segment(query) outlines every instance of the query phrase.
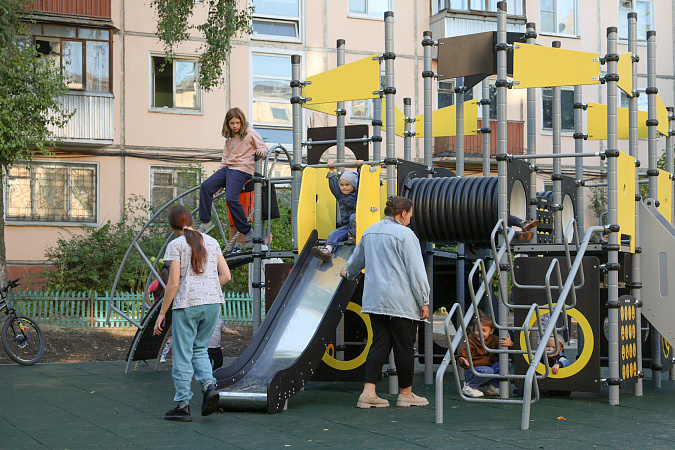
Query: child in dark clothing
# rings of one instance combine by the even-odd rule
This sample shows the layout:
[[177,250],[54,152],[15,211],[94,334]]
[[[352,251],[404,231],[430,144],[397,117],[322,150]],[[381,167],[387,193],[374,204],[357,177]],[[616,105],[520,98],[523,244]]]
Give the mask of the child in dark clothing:
[[[482,311],[478,311],[478,317],[474,317],[468,331],[469,335],[468,341],[471,357],[475,371],[482,374],[499,374],[498,354],[489,352],[482,346],[479,333],[482,333],[486,347],[490,349],[496,349],[501,345],[509,348],[514,344],[510,337],[499,338],[493,334],[494,330],[492,319]],[[477,388],[487,382],[491,383],[487,390],[488,395],[499,395],[498,380],[481,377],[477,376],[471,371],[467,353],[466,342],[459,348],[458,361],[461,367],[465,369],[465,383],[461,393],[468,397],[482,397],[484,393]]]
[[[322,247],[316,247],[312,249],[312,254],[324,262],[329,262],[337,250],[338,243],[341,242],[355,243],[355,225],[357,194],[359,175],[357,171],[347,171],[343,172],[338,181],[334,168],[331,167],[327,176],[330,189],[336,199],[339,206],[341,217],[340,227],[330,233],[326,241],[326,245]],[[357,166],[361,165],[363,161],[357,160]],[[329,166],[333,163],[329,161]]]

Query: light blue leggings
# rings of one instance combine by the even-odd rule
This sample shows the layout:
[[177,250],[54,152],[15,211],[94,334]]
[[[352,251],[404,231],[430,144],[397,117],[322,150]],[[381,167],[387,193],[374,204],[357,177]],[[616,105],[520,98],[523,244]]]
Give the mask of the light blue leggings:
[[212,374],[211,364],[207,352],[208,343],[213,333],[220,311],[220,304],[209,304],[177,309],[173,309],[172,328],[173,363],[172,376],[175,388],[175,395],[174,400],[180,404],[187,404],[192,397],[191,384],[193,375],[202,387],[209,383],[215,383],[216,381]]

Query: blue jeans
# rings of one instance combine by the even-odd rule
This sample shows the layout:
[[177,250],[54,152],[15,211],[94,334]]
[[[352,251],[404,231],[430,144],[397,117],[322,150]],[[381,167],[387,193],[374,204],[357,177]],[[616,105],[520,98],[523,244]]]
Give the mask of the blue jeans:
[[211,221],[211,212],[213,200],[213,195],[223,186],[226,191],[226,202],[234,223],[229,225],[234,225],[238,231],[245,235],[249,233],[251,229],[248,218],[240,201],[239,196],[245,183],[253,177],[249,174],[242,171],[232,169],[225,167],[217,171],[201,184],[200,191],[199,216],[201,223],[207,223]]
[[332,251],[334,254],[337,250],[337,246],[339,242],[343,242],[348,240],[349,235],[355,236],[355,214],[350,215],[350,223],[338,228],[330,233],[329,234],[325,244],[332,245],[333,250]]
[[[470,369],[465,369],[465,381],[467,385],[473,388],[476,388],[484,384],[489,382],[492,386],[498,387],[499,383],[499,379],[479,377],[474,374]],[[474,366],[475,371],[482,374],[499,374],[499,361],[491,366]]]
[[202,387],[209,383],[216,383],[207,351],[208,344],[214,330],[221,308],[220,304],[208,304],[173,310],[172,329],[173,364],[172,375],[175,388],[175,395],[174,400],[179,403],[188,403],[192,397],[191,386],[193,375]]

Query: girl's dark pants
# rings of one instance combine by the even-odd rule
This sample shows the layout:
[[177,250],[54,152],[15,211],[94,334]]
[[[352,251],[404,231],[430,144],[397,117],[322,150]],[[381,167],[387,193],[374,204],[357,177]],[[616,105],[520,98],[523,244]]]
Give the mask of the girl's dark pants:
[[201,223],[207,223],[211,221],[211,212],[213,200],[213,196],[221,187],[225,187],[226,193],[226,202],[234,222],[234,225],[239,232],[245,235],[249,233],[251,227],[243,207],[239,200],[239,196],[244,185],[252,176],[245,172],[224,167],[217,171],[201,184],[200,192],[199,215]]
[[373,331],[373,342],[366,360],[365,367],[364,382],[377,383],[382,379],[382,366],[388,362],[389,354],[393,348],[399,387],[404,388],[411,387],[414,370],[414,347],[417,331],[417,321],[409,319],[376,314],[369,314]]

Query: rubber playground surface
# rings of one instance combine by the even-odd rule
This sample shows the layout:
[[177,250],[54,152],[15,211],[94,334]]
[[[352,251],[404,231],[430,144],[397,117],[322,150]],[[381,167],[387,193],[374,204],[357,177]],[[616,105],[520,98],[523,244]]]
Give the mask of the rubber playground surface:
[[[632,391],[622,391],[621,406],[608,406],[606,388],[599,394],[574,393],[571,398],[545,398],[532,407],[531,430],[520,431],[521,408],[513,405],[491,405],[467,403],[458,399],[452,373],[446,373],[445,424],[435,424],[433,387],[421,386],[423,375],[421,365],[416,373],[415,392],[428,398],[431,403],[428,407],[402,408],[396,407],[362,410],[355,407],[361,383],[311,383],[302,391],[290,399],[288,411],[273,415],[258,413],[217,413],[207,417],[200,417],[201,395],[195,395],[191,407],[194,421],[185,423],[166,421],[162,415],[174,406],[170,367],[163,365],[157,373],[144,365],[135,373],[124,375],[124,362],[46,363],[31,367],[0,365],[0,448],[43,448],[66,449],[99,447],[104,448],[405,448],[562,448],[675,448],[675,382],[665,381],[661,390],[651,389],[651,379],[645,378],[645,397],[632,397]],[[378,386],[379,394],[395,405],[396,396],[386,395],[387,379]]]

